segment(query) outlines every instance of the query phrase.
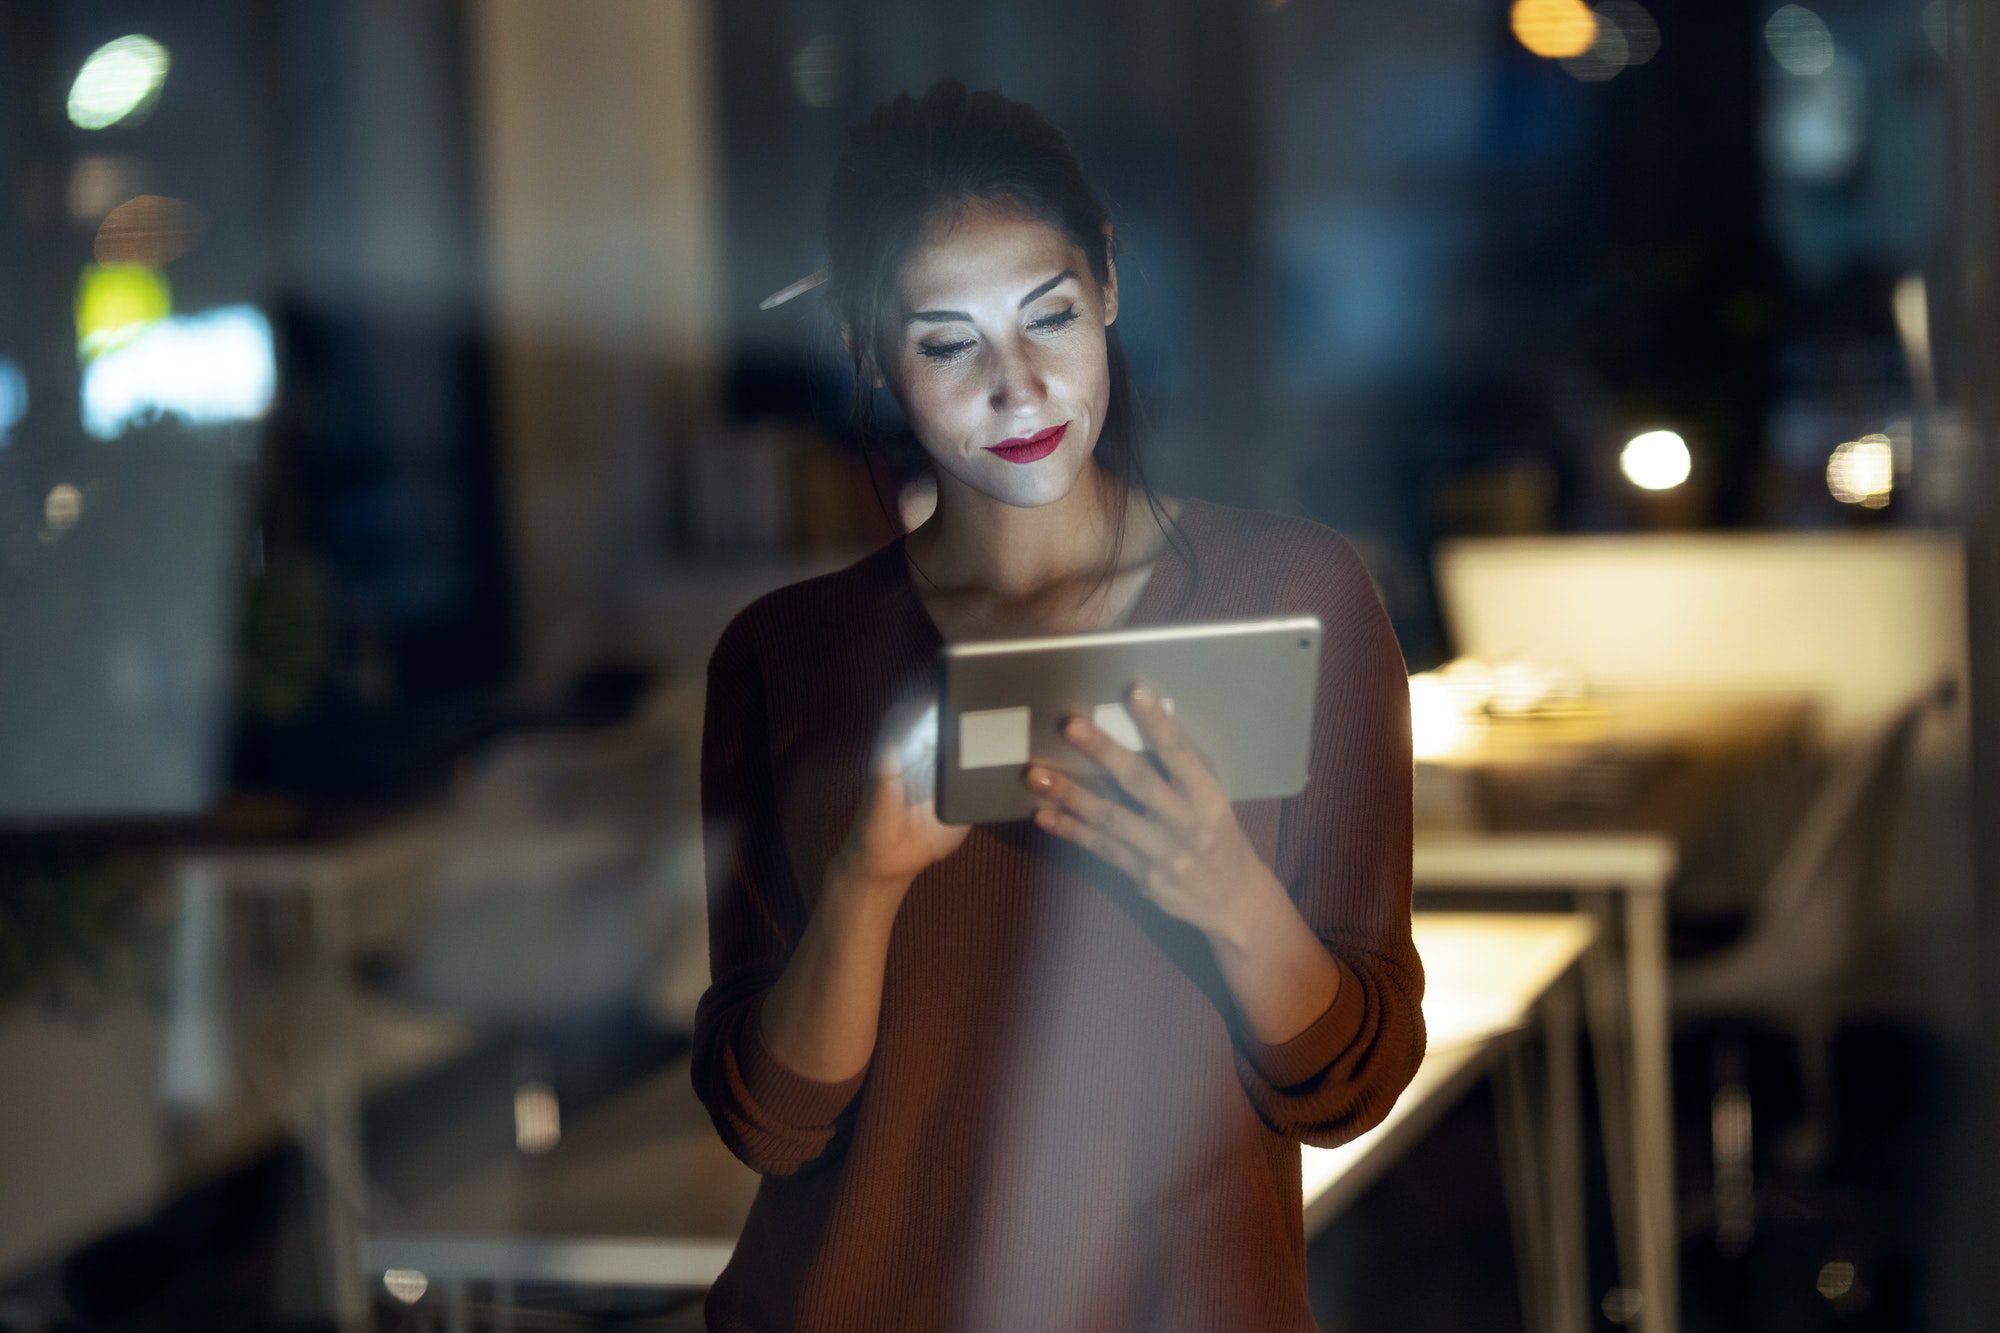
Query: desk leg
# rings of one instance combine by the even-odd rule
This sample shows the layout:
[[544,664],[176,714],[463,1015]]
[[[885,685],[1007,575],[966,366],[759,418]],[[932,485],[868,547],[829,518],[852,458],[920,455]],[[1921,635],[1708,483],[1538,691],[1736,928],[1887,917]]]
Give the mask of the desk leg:
[[1607,1184],[1617,1255],[1618,1282],[1630,1292],[1641,1288],[1638,1172],[1632,1130],[1636,1103],[1630,1073],[1628,986],[1621,960],[1623,922],[1618,918],[1619,895],[1611,894],[1592,898],[1589,904],[1600,925],[1600,936],[1581,960],[1585,1015],[1590,1037],[1604,1151]]
[[1549,1278],[1552,1264],[1550,1183],[1547,1150],[1548,1107],[1538,1104],[1527,1041],[1510,1037],[1509,1046],[1492,1076],[1504,1192],[1507,1204],[1524,1325],[1531,1333],[1554,1333],[1553,1309],[1555,1298]]
[[352,1046],[356,1038],[348,972],[348,935],[342,886],[318,875],[304,888],[311,919],[308,935],[307,1035],[303,1045],[309,1064],[294,1084],[307,1159],[306,1176],[335,1323],[342,1331],[369,1328],[368,1294],[359,1264],[358,1237],[368,1189],[362,1162],[358,1105],[360,1093]]
[[211,1112],[225,1104],[235,1080],[227,1028],[227,902],[213,866],[195,857],[183,858],[175,870],[176,903],[171,932],[168,981],[159,1072],[159,1098],[170,1114]]
[[1577,1006],[1573,983],[1564,980],[1541,1003],[1543,1042],[1537,1054],[1525,1044],[1514,1044],[1495,1071],[1494,1084],[1497,1127],[1526,1327],[1534,1333],[1584,1333],[1593,1323],[1589,1290],[1580,1093],[1576,1062]]
[[1647,1333],[1676,1333],[1679,1327],[1677,1230],[1674,1173],[1673,1115],[1670,1074],[1669,986],[1665,896],[1658,885],[1625,895],[1627,990],[1631,1013],[1632,1141],[1635,1152],[1635,1187],[1639,1229],[1640,1323]]
[[1583,1132],[1577,1064],[1578,1020],[1574,980],[1561,982],[1543,1001],[1546,1073],[1543,1159],[1548,1171],[1550,1294],[1550,1327],[1557,1333],[1585,1333],[1592,1324],[1588,1277],[1587,1226],[1582,1148]]

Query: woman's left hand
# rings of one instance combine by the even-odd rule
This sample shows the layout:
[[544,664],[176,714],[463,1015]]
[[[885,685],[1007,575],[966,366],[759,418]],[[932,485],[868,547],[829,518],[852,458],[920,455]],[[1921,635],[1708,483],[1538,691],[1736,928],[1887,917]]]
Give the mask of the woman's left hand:
[[1166,914],[1207,930],[1213,928],[1256,876],[1270,873],[1243,832],[1227,795],[1154,693],[1137,683],[1128,690],[1128,709],[1165,771],[1163,775],[1143,753],[1130,750],[1079,714],[1065,722],[1062,735],[1112,776],[1142,809],[1136,812],[1046,765],[1030,765],[1022,774],[1027,787],[1045,800],[1034,816],[1038,826],[1090,850],[1124,872],[1147,899]]

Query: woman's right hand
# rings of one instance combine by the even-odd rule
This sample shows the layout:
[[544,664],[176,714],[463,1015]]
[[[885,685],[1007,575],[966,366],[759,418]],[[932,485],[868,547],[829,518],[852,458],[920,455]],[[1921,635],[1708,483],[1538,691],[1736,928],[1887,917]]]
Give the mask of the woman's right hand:
[[972,826],[940,823],[935,807],[935,703],[891,711],[877,739],[871,774],[855,820],[834,857],[830,871],[866,891],[879,891],[900,896],[919,872],[954,851],[968,835]]

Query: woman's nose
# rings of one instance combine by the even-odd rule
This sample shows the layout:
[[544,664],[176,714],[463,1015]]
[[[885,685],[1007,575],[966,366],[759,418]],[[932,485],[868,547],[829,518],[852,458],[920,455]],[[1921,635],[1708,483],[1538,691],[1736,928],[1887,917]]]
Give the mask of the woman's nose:
[[996,358],[995,374],[990,391],[990,405],[996,410],[1006,410],[1039,402],[1047,392],[1040,372],[1031,357],[1020,352],[1003,350]]

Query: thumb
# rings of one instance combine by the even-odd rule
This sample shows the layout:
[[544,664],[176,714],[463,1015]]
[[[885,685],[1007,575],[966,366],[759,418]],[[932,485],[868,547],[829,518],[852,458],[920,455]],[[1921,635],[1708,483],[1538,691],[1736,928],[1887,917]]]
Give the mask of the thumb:
[[919,802],[932,798],[934,787],[937,718],[935,698],[919,698],[891,708],[885,716],[877,738],[874,759],[877,776],[892,776],[907,789],[906,799]]

